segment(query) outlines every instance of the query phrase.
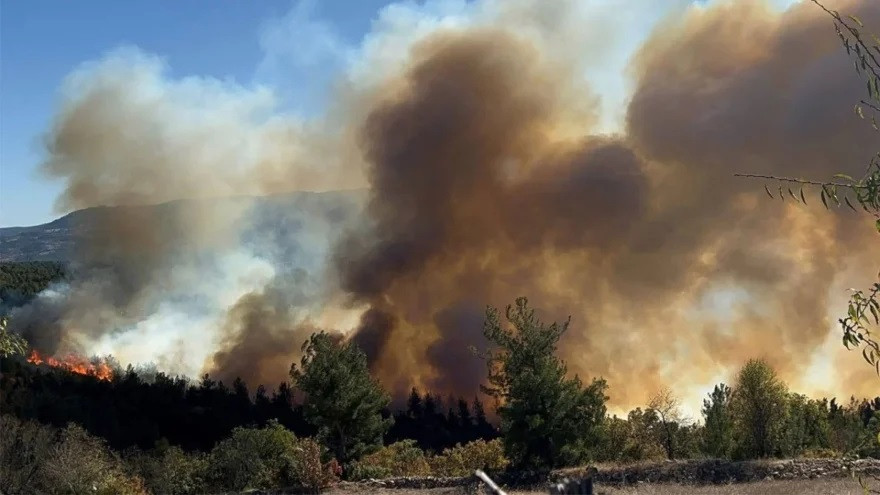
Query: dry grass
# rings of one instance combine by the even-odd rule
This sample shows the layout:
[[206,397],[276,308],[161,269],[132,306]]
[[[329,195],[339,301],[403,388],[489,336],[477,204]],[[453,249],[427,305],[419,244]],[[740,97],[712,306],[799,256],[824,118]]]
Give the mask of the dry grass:
[[[596,486],[596,493],[610,495],[756,495],[862,495],[863,492],[856,481],[851,479],[829,479],[827,480],[784,480],[722,485],[642,484],[618,488]],[[442,488],[419,490],[395,489],[372,489],[351,487],[344,489],[333,489],[326,493],[333,495],[350,495],[356,493],[366,493],[376,495],[456,495],[469,493],[461,489],[453,488]],[[512,491],[509,495],[547,495],[548,492],[536,491]]]

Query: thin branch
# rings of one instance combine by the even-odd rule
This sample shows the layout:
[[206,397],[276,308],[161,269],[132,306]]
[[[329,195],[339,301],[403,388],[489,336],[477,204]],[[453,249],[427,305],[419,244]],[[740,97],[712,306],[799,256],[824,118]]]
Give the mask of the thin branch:
[[823,186],[833,186],[849,188],[864,188],[866,187],[857,184],[833,182],[816,181],[796,178],[782,177],[778,176],[757,174],[735,173],[734,176],[738,177],[759,178],[787,182]]
[[880,75],[875,67],[880,67],[880,63],[868,46],[863,42],[858,31],[845,22],[838,12],[830,10],[817,0],[810,0],[835,19],[839,23],[845,27],[857,44],[861,46],[861,47],[867,55],[874,62],[875,66],[871,66],[867,64],[871,71],[876,77],[880,78]]
[[873,103],[869,102],[865,100],[860,100],[860,103],[874,110],[875,111],[880,112],[880,107]]

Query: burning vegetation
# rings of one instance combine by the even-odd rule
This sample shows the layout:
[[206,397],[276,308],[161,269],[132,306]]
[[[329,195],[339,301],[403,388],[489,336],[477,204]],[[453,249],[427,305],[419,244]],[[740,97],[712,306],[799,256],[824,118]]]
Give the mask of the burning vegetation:
[[51,367],[65,370],[75,374],[91,376],[107,381],[112,380],[114,374],[112,369],[109,364],[102,360],[98,359],[89,360],[81,356],[70,354],[60,359],[54,357],[41,355],[35,348],[30,354],[26,361],[35,365],[39,365],[44,364]]

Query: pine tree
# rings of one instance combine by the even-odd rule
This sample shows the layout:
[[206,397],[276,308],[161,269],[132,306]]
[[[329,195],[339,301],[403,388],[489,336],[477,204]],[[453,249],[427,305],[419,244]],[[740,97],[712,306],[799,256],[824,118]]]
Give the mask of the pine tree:
[[383,437],[393,420],[382,416],[382,411],[390,404],[390,399],[378,383],[369,374],[366,356],[353,342],[339,342],[323,331],[312,335],[303,345],[303,354],[300,367],[292,366],[291,375],[296,385],[306,396],[303,404],[305,417],[308,422],[318,428],[319,437],[334,453],[337,460],[346,463],[381,446]]
[[507,306],[506,317],[513,329],[502,326],[497,309],[487,308],[484,336],[497,347],[484,355],[487,361],[489,386],[483,387],[483,391],[499,400],[498,412],[507,455],[516,467],[546,469],[588,461],[593,448],[598,444],[599,428],[605,416],[606,384],[603,380],[595,380],[585,388],[577,376],[568,379],[566,365],[554,355],[560,338],[567,329],[571,318],[562,325],[554,323],[546,327],[528,306],[526,297],[517,298],[515,307]]
[[423,414],[423,410],[422,399],[417,389],[413,386],[410,396],[407,401],[407,413],[411,419],[417,419],[421,418]]
[[708,399],[704,399],[702,411],[705,424],[703,432],[703,451],[710,456],[717,458],[726,458],[730,456],[732,444],[732,427],[730,407],[731,388],[722,383],[715,386]]

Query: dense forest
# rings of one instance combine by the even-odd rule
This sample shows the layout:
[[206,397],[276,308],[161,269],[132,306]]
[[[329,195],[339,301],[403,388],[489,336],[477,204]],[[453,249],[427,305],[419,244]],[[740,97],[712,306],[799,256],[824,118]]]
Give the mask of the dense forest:
[[[100,380],[95,377],[31,364],[20,358],[0,361],[0,408],[4,413],[61,427],[73,421],[94,435],[104,438],[112,448],[123,450],[130,447],[151,448],[159,441],[166,441],[187,451],[208,450],[239,426],[265,426],[272,418],[299,436],[314,436],[317,430],[304,420],[302,405],[296,401],[295,390],[286,382],[269,391],[261,384],[252,393],[240,379],[228,385],[211,379],[206,375],[196,382],[183,377],[170,377],[153,369],[117,368],[112,380]],[[394,417],[394,423],[385,436],[386,443],[412,438],[424,450],[436,451],[478,439],[490,440],[498,436],[497,429],[488,423],[483,405],[479,399],[440,400],[427,393],[423,395],[414,389],[405,409],[394,412],[386,408],[381,414]]]

